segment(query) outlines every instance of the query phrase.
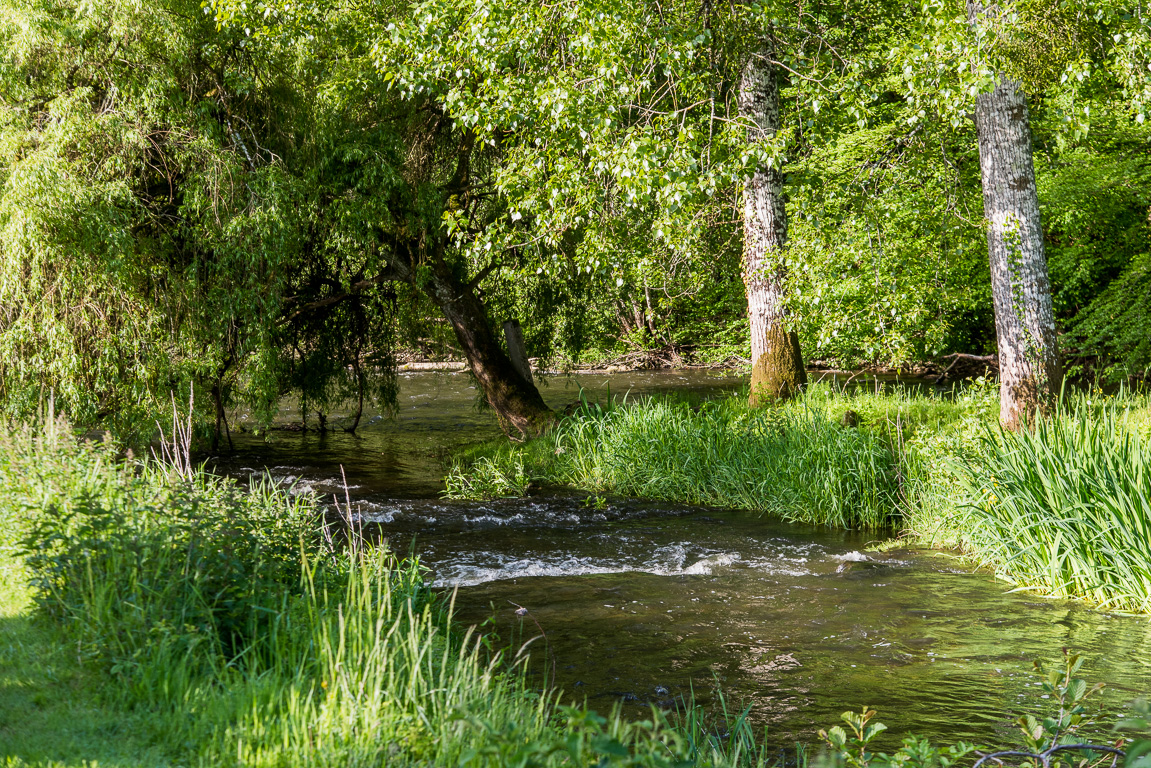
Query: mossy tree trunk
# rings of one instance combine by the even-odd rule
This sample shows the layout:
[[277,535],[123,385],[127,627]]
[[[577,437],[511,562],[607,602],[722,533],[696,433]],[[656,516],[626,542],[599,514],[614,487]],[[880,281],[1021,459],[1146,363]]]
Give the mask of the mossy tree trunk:
[[[978,96],[975,111],[1000,369],[1000,418],[1004,427],[1012,430],[1053,406],[1062,384],[1062,366],[1059,357],[1034,170],[1027,100],[1019,84],[1005,76],[993,91]],[[982,0],[967,0],[968,20],[973,25],[995,22]]]
[[[787,239],[787,224],[783,188],[783,174],[777,161],[756,170],[744,187],[744,247],[743,278],[746,289],[751,333],[751,359],[753,364],[750,401],[753,406],[791,397],[806,381],[797,335],[787,328],[785,307],[786,273],[784,250]],[[740,114],[752,122],[748,138],[751,143],[771,142],[779,130],[780,120],[779,88],[772,46],[766,45],[749,58],[743,69],[738,100]]]

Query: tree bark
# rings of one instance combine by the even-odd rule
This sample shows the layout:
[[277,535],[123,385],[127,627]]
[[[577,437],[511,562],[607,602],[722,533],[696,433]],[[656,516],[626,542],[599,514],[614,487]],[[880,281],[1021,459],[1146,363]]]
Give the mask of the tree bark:
[[[1027,100],[1018,83],[1004,77],[993,91],[977,97],[975,111],[1000,370],[1000,420],[1005,428],[1012,430],[1053,406],[1062,383],[1062,378],[1033,163]],[[967,0],[968,20],[973,26],[986,21],[987,7],[979,0]]]
[[532,382],[532,374],[522,329],[518,320],[504,321],[503,329],[509,357],[517,373],[528,382]]
[[485,310],[473,287],[459,280],[444,259],[436,258],[432,262],[431,278],[426,291],[451,324],[471,370],[487,401],[495,412],[501,428],[508,437],[521,440],[536,436],[554,421],[554,414],[547,406],[534,383],[520,374],[500,344]]
[[[791,397],[806,381],[797,335],[787,329],[784,303],[787,277],[783,254],[787,239],[787,225],[782,172],[778,162],[757,169],[744,186],[744,244],[743,279],[746,290],[751,333],[751,359],[753,363],[750,400],[752,407]],[[738,101],[740,114],[754,122],[747,139],[754,144],[772,140],[780,127],[779,90],[772,47],[766,46],[748,60],[742,71]]]

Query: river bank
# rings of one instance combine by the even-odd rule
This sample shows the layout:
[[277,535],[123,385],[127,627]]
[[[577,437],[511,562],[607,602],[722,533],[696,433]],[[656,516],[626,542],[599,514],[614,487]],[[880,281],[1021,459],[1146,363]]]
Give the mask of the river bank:
[[[640,371],[704,371],[728,373],[732,375],[749,375],[751,368],[750,359],[734,354],[702,359],[684,356],[675,350],[653,349],[609,354],[593,355],[590,359],[546,364],[539,358],[528,358],[529,368],[538,376],[559,376],[630,373]],[[840,368],[831,361],[809,361],[806,370],[812,382],[827,379],[850,382],[859,379],[899,380],[943,385],[997,373],[998,364],[994,356],[954,353],[934,360],[924,360],[897,367],[878,365],[855,368]],[[460,358],[434,359],[410,354],[401,356],[396,369],[400,372],[463,372],[468,370],[468,363]]]
[[[890,753],[909,730],[948,744],[958,739],[1013,744],[1010,712],[1044,710],[1043,689],[1031,686],[1030,662],[1068,645],[1088,654],[1091,676],[1111,684],[1100,700],[1109,719],[1151,685],[1145,623],[1060,602],[1035,602],[914,547],[874,552],[875,535],[773,521],[734,511],[597,494],[533,490],[529,497],[482,502],[439,500],[436,466],[445,448],[495,434],[490,415],[472,410],[466,375],[411,374],[396,421],[369,422],[361,435],[274,433],[265,441],[246,434],[236,455],[216,457],[215,465],[255,491],[228,492],[229,482],[124,460],[108,450],[29,432],[0,440],[0,499],[6,542],[4,569],[19,583],[55,584],[52,590],[9,600],[0,634],[5,680],[3,742],[15,765],[98,759],[111,765],[236,765],[368,763],[500,765],[523,758],[538,766],[599,758],[612,765],[769,763],[797,739],[810,743],[846,709],[875,704],[893,730],[875,743]],[[683,391],[681,375],[600,380],[605,409],[608,391],[682,391],[692,414],[739,385],[705,378]],[[420,571],[398,561],[333,562],[320,519],[337,544],[348,527],[420,557]],[[525,679],[513,668],[489,668],[490,652],[527,643],[535,660]],[[52,547],[24,565],[10,542],[30,537]],[[560,682],[574,710],[539,695],[542,674]],[[463,637],[469,625],[484,625],[486,644],[469,657]],[[215,586],[186,578],[189,554]],[[694,692],[703,709],[686,718],[676,708]],[[365,588],[391,615],[361,609]],[[425,672],[408,695],[413,658]],[[85,561],[101,575],[94,582],[78,578]],[[225,596],[223,604],[204,606],[205,594]],[[62,727],[59,740],[44,736],[54,723]],[[439,611],[454,601],[452,623]]]
[[1068,394],[1058,414],[1016,434],[999,430],[997,387],[987,381],[952,393],[905,388],[887,391],[814,384],[801,397],[772,409],[749,409],[739,393],[696,405],[660,397],[616,404],[582,403],[551,433],[521,446],[494,441],[462,455],[448,474],[448,495],[459,498],[518,495],[534,485],[570,487],[580,491],[737,508],[803,523],[898,534],[913,541],[960,551],[974,564],[987,566],[1017,587],[1065,598],[1085,599],[1105,608],[1151,613],[1151,528],[1146,521],[1151,500],[1151,401],[1145,395]]
[[291,766],[408,765],[504,766],[508,765],[763,766],[770,762],[741,718],[708,726],[697,708],[636,723],[612,711],[605,717],[525,685],[522,661],[453,624],[450,603],[427,589],[420,566],[357,538],[357,530],[335,530],[346,542],[335,545],[314,497],[294,495],[267,483],[244,489],[183,463],[123,462],[107,447],[75,442],[63,423],[0,437],[0,570],[6,589],[0,617],[0,675],[5,683],[0,704],[4,766],[118,765]]

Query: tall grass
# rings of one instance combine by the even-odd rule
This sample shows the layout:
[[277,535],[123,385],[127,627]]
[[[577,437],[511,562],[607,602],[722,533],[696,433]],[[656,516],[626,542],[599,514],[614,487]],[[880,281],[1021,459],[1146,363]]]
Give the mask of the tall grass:
[[580,418],[567,422],[555,434],[551,476],[583,489],[660,499],[743,508],[793,520],[845,527],[879,528],[890,521],[897,502],[896,466],[889,445],[876,433],[842,427],[818,411],[751,410],[734,400],[706,403],[697,409],[669,400],[646,400],[634,405],[603,410],[587,408]]
[[[585,403],[548,435],[524,446],[488,445],[454,465],[448,475],[449,494],[481,497],[525,487],[524,477],[592,492],[740,508],[789,520],[845,528],[879,529],[897,522],[906,479],[900,460],[903,433],[928,417],[905,419],[889,398],[885,403],[855,402],[821,387],[781,409],[751,409],[740,395],[695,406],[669,398],[646,398],[635,402],[603,406]],[[865,421],[861,429],[841,424],[844,413],[851,406],[859,407]]]
[[118,708],[148,711],[150,728],[172,764],[215,766],[506,765],[749,766],[768,762],[743,718],[726,725],[721,739],[702,711],[691,707],[678,729],[656,710],[647,721],[630,722],[614,711],[603,717],[581,706],[563,704],[559,693],[533,691],[526,685],[522,661],[487,648],[480,638],[452,628],[450,602],[426,589],[418,562],[397,560],[381,547],[325,549],[315,532],[320,512],[312,501],[260,482],[247,489],[200,471],[175,471],[154,462],[123,462],[105,447],[76,443],[61,425],[26,431],[0,437],[0,505],[18,525],[41,614],[55,622],[60,638],[107,682],[104,694]]
[[981,451],[957,464],[957,475],[963,488],[958,512],[966,549],[1013,583],[1059,597],[1082,597],[1103,607],[1151,613],[1151,447],[1140,433],[1140,418],[1119,405],[1091,408],[1082,404],[1066,414],[1038,421],[1033,427],[1013,433],[988,428],[981,440]]

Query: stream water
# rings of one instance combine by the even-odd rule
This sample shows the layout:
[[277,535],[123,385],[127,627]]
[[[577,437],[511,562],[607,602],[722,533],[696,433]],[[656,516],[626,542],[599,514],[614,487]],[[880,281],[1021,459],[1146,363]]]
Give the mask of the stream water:
[[[1086,676],[1109,685],[1098,701],[1110,711],[1151,692],[1151,622],[1012,592],[985,573],[970,573],[945,552],[901,549],[870,553],[868,536],[787,524],[734,511],[623,499],[588,504],[587,494],[548,491],[523,499],[486,502],[441,501],[443,458],[464,445],[499,436],[492,414],[475,409],[476,394],[465,374],[419,373],[402,376],[399,411],[393,420],[371,415],[357,434],[274,431],[269,436],[237,434],[235,450],[219,458],[222,470],[237,475],[268,469],[280,480],[342,501],[344,468],[356,518],[388,537],[397,551],[418,553],[436,586],[455,590],[456,618],[515,644],[546,633],[531,644],[536,670],[554,675],[562,689],[604,711],[617,702],[636,716],[694,693],[696,701],[718,706],[715,690],[722,690],[731,710],[750,706],[750,717],[778,747],[815,739],[817,730],[837,723],[840,712],[869,704],[889,727],[885,749],[909,731],[948,743],[961,739],[999,745],[1011,740],[1012,714],[1043,711],[1047,703],[1030,666],[1034,658],[1056,659],[1064,646],[1087,655]],[[697,372],[653,372],[555,378],[542,394],[554,408],[577,400],[581,386],[590,399],[674,392],[700,399],[737,389],[744,381]],[[282,423],[300,420],[286,405]]]

